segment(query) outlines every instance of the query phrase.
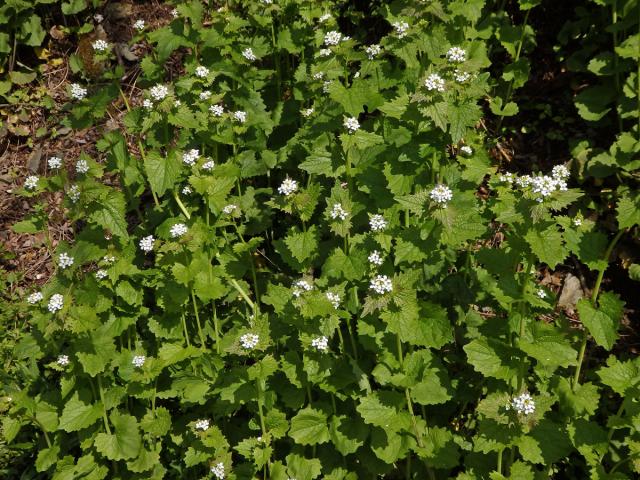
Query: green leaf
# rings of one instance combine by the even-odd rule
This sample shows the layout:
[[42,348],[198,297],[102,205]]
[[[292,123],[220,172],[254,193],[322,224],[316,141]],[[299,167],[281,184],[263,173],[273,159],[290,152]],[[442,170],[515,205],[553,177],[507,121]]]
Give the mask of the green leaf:
[[617,213],[618,226],[620,229],[629,228],[640,223],[640,193],[637,192],[625,191],[620,199],[618,200]]
[[331,418],[329,429],[330,437],[333,444],[338,451],[343,455],[348,455],[357,451],[359,447],[363,445],[368,435],[368,428],[357,419],[348,417],[344,415],[338,415]]
[[395,430],[397,417],[397,409],[393,406],[383,404],[377,392],[366,396],[361,397],[356,409],[366,423],[385,429]]
[[615,91],[607,86],[596,85],[585,89],[575,96],[574,101],[580,115],[584,120],[595,122],[603,118],[611,109],[610,104],[613,100],[615,95]]
[[302,263],[302,262],[317,255],[318,245],[318,238],[316,226],[312,225],[306,232],[299,232],[294,229],[287,236],[284,241],[292,255],[295,259]]
[[101,433],[97,435],[94,443],[96,450],[110,460],[122,460],[134,458],[138,456],[141,446],[141,439],[136,418],[130,415],[113,411],[109,417],[115,429],[115,434]]
[[80,12],[87,7],[87,0],[69,0],[62,3],[61,7],[63,15],[72,15]]
[[109,190],[101,202],[93,202],[89,209],[89,219],[115,235],[128,240],[127,224],[125,218],[125,200],[123,194],[115,190]]
[[36,470],[39,472],[43,472],[56,463],[57,463],[60,451],[60,447],[58,445],[54,445],[51,447],[42,449],[38,453],[35,463]]
[[508,102],[503,108],[503,101],[501,97],[496,97],[490,102],[489,106],[492,113],[499,116],[512,116],[516,115],[519,111],[517,104],[513,102]]
[[286,457],[287,467],[289,478],[294,478],[297,480],[312,480],[320,476],[322,469],[322,465],[319,459],[309,459],[297,454],[291,454]]
[[577,304],[577,308],[581,321],[593,337],[597,344],[610,351],[618,337],[617,332],[623,312],[624,302],[619,299],[618,295],[608,292],[603,292],[599,298],[599,307],[595,308],[588,299],[581,299]]
[[299,411],[291,420],[291,427],[289,431],[289,435],[297,443],[303,445],[314,445],[324,443],[330,440],[327,417],[322,411],[309,407]]
[[72,398],[67,402],[60,417],[59,429],[68,432],[74,432],[90,426],[95,423],[95,421],[101,417],[103,408],[100,402],[93,404],[86,404],[80,400],[77,391]]
[[173,189],[174,186],[179,177],[181,168],[181,163],[175,151],[171,151],[165,158],[158,151],[152,150],[147,153],[144,159],[144,166],[148,181],[154,192],[159,196],[163,195],[165,191]]
[[576,364],[577,352],[571,345],[564,335],[551,325],[539,322],[532,322],[531,327],[531,337],[525,337],[524,341],[519,342],[518,347],[537,360],[539,364],[543,365],[554,370],[559,367],[565,368]]
[[613,356],[610,356],[607,361],[607,366],[600,369],[597,373],[603,384],[607,385],[615,392],[624,397],[629,393],[635,391],[640,383],[640,360],[637,358],[632,360],[620,361]]
[[9,73],[9,78],[11,82],[17,85],[23,85],[27,84],[31,82],[35,79],[37,74],[34,72],[26,73],[17,71],[13,71]]
[[509,381],[517,375],[519,370],[519,363],[517,350],[502,342],[491,338],[483,338],[481,339],[476,339],[463,347],[467,355],[469,363],[479,372],[485,376],[492,377]]
[[475,100],[469,100],[449,105],[448,114],[450,124],[449,131],[453,143],[455,143],[464,137],[467,130],[475,125],[480,119],[482,115],[481,111]]
[[562,235],[556,225],[550,225],[543,230],[535,229],[531,229],[526,233],[525,238],[527,242],[530,246],[533,252],[541,261],[545,263],[551,268],[553,268],[564,260],[569,253],[563,243]]

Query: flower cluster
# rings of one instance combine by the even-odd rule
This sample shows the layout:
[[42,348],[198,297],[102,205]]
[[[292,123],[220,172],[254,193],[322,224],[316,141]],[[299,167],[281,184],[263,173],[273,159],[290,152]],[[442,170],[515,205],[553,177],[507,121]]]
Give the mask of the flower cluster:
[[80,198],[81,195],[79,186],[75,184],[71,185],[67,193],[72,203],[76,203]]
[[450,188],[442,184],[438,184],[430,191],[429,195],[432,201],[436,202],[440,206],[446,206],[447,202],[449,202],[452,198],[452,192]]
[[108,274],[105,270],[101,269],[97,271],[96,270],[95,275],[96,279],[101,280],[105,279],[108,275]]
[[145,28],[145,21],[141,19],[139,19],[134,22],[133,27],[136,30],[140,32],[144,30]]
[[297,181],[287,177],[278,188],[278,193],[279,193],[285,196],[288,196],[297,191],[298,187]]
[[567,180],[570,175],[569,170],[563,165],[557,165],[552,170],[552,175],[535,175],[537,176],[524,175],[519,177],[513,173],[507,172],[499,176],[499,180],[505,183],[514,184],[523,189],[530,188],[535,197],[536,201],[541,202],[546,198],[550,196],[556,191],[565,191],[568,189]]
[[86,174],[89,170],[89,166],[87,161],[83,159],[80,159],[76,162],[75,167],[76,173],[81,174]]
[[188,229],[186,225],[181,223],[178,223],[173,225],[170,230],[170,234],[172,238],[178,238],[182,236],[187,233]]
[[372,264],[378,266],[382,265],[384,261],[384,259],[377,250],[373,250],[368,257],[368,261]]
[[327,48],[325,48],[319,50],[318,55],[319,57],[323,58],[331,56],[332,52],[331,49]]
[[376,215],[372,215],[369,222],[371,230],[375,232],[379,232],[384,230],[387,226],[387,222],[382,215],[378,214],[374,214]]
[[142,368],[146,361],[146,357],[143,355],[138,355],[134,356],[131,363],[137,368]]
[[333,46],[338,45],[342,39],[342,35],[340,32],[336,31],[331,31],[326,34],[324,38],[324,42],[326,45]]
[[139,245],[140,248],[143,252],[148,253],[152,251],[154,246],[154,242],[155,240],[152,234],[144,237],[140,240]]
[[463,154],[467,156],[472,156],[473,154],[473,149],[470,147],[466,145],[460,147],[459,151]]
[[470,79],[471,78],[471,74],[467,72],[457,69],[455,69],[453,75],[456,82],[460,83],[464,83]]
[[245,333],[240,338],[240,343],[243,348],[249,350],[254,349],[258,345],[259,339],[259,335],[251,333]]
[[224,108],[222,105],[214,104],[209,107],[209,111],[215,116],[217,117],[221,117],[224,113]]
[[378,275],[373,279],[371,280],[370,284],[370,288],[379,294],[383,294],[387,292],[391,292],[393,288],[391,279],[386,275]]
[[326,298],[328,299],[335,309],[338,309],[340,305],[341,301],[340,295],[332,292],[327,292],[326,294]]
[[64,366],[62,367],[69,365],[70,361],[68,356],[66,355],[59,355],[56,362],[59,366]]
[[392,25],[398,38],[403,38],[406,36],[407,32],[409,29],[409,24],[406,22],[394,22]]
[[381,53],[381,49],[380,45],[376,44],[372,44],[374,45],[367,46],[365,49],[367,56],[371,61]]
[[33,190],[37,189],[39,180],[38,176],[33,175],[27,177],[24,184],[24,188],[29,190]]
[[64,297],[60,294],[53,294],[49,300],[48,304],[48,308],[49,312],[54,313],[62,309],[64,304]]
[[520,395],[516,397],[513,397],[510,403],[506,408],[515,410],[517,414],[522,415],[530,415],[534,413],[535,409],[535,403],[533,399],[529,393],[525,392]]
[[48,158],[48,165],[50,169],[59,169],[62,165],[62,159],[56,156],[55,156]]
[[247,48],[242,51],[242,56],[247,60],[251,62],[252,62],[258,59],[257,58],[254,53],[252,49],[253,48]]
[[209,428],[211,422],[207,419],[201,419],[195,422],[195,429],[205,431]]
[[104,41],[106,40],[99,39],[95,41],[94,41],[92,45],[93,49],[98,52],[105,52],[110,48],[108,42]]
[[83,87],[76,83],[72,83],[70,87],[71,97],[77,100],[82,100],[86,97],[87,93],[87,89],[83,88]]
[[308,291],[306,292],[310,291],[314,288],[313,287],[310,283],[305,280],[299,280],[294,283],[293,288],[293,294],[296,298],[300,296],[303,292]]
[[202,166],[202,169],[206,171],[212,171],[215,166],[214,160],[208,159],[207,160]]
[[319,351],[326,352],[328,349],[328,339],[325,335],[320,337],[314,338],[311,343],[312,347],[316,348]]
[[184,153],[182,159],[183,159],[183,163],[189,166],[193,166],[199,158],[200,154],[198,149],[192,149],[187,152]]
[[451,63],[463,63],[466,59],[466,52],[463,48],[457,47],[452,47],[447,51],[446,56],[447,60]]
[[169,93],[169,91],[168,87],[162,84],[158,84],[150,88],[149,93],[154,100],[156,101],[160,101],[167,97]]
[[539,288],[536,293],[538,297],[542,299],[546,298],[546,293],[544,289],[540,288]]
[[198,66],[195,70],[195,75],[200,78],[206,78],[209,74],[209,69],[206,67],[202,66]]
[[30,304],[35,304],[39,302],[43,299],[43,294],[40,292],[34,292],[27,297],[27,302]]
[[240,123],[245,123],[247,119],[247,113],[244,111],[235,111],[234,113],[233,111],[233,116],[234,120]]
[[199,99],[205,101],[203,100],[207,100],[211,97],[212,93],[210,91],[206,90],[199,94]]
[[333,16],[329,13],[326,13],[322,15],[318,18],[319,23],[324,23],[331,19],[332,17]]
[[360,125],[358,121],[355,117],[346,117],[343,124],[350,134],[355,133],[360,127]]
[[344,209],[341,204],[337,203],[333,205],[330,215],[333,220],[337,219],[344,220],[348,217],[348,213]]
[[429,91],[433,91],[444,92],[445,90],[445,82],[443,78],[439,75],[435,73],[431,73],[425,80],[424,85]]
[[215,465],[211,466],[211,471],[215,477],[219,480],[224,480],[225,478],[225,468],[223,463],[221,462],[220,462]]
[[224,207],[223,207],[222,211],[224,214],[229,215],[231,214],[238,208],[237,205],[233,204],[229,204]]
[[310,107],[311,108],[303,109],[301,112],[302,116],[306,118],[310,117],[314,112],[314,108]]
[[74,258],[70,256],[65,252],[64,252],[59,255],[58,264],[61,269],[65,269],[73,265],[74,261]]

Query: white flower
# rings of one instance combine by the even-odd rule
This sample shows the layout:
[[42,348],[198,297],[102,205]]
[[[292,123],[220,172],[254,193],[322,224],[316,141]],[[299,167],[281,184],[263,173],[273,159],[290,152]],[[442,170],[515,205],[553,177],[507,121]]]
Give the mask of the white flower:
[[409,28],[409,24],[406,22],[394,22],[392,25],[395,31],[398,38],[404,38],[406,35]]
[[384,259],[377,250],[374,250],[368,257],[368,261],[372,264],[378,266],[382,265],[384,261]]
[[183,163],[189,166],[193,166],[196,162],[200,155],[199,150],[197,149],[192,149],[183,154]]
[[74,258],[68,255],[68,254],[64,252],[59,255],[58,263],[60,268],[62,269],[66,269],[66,268],[71,266],[74,262]]
[[306,109],[301,110],[301,112],[302,116],[307,118],[311,116],[314,112],[314,108],[311,107]]
[[201,419],[195,422],[195,429],[205,431],[209,428],[211,422],[207,419]]
[[101,23],[104,19],[103,15],[102,15],[98,13],[94,15],[94,19],[97,23]]
[[311,345],[319,351],[326,352],[328,349],[328,339],[325,335],[320,337],[314,338],[311,343]]
[[152,98],[156,101],[160,101],[167,97],[169,93],[169,91],[168,87],[162,84],[158,84],[150,88],[149,92]]
[[355,73],[353,77],[355,79],[360,78],[361,72],[362,71],[359,71]]
[[103,261],[107,264],[111,264],[115,263],[116,259],[115,256],[111,255],[106,255],[103,257]]
[[181,106],[181,101],[177,99],[174,102],[174,107],[177,108]]
[[333,80],[328,80],[323,82],[323,86],[322,89],[323,93],[328,93],[330,87],[333,82]]
[[229,215],[233,213],[238,207],[234,204],[230,204],[223,207],[222,212],[227,215]]
[[108,275],[106,271],[101,269],[97,271],[96,270],[95,277],[99,280],[101,280],[107,277]]
[[142,103],[143,108],[150,110],[153,108],[153,102],[149,99],[144,99]]
[[187,185],[183,187],[182,191],[181,191],[183,195],[190,195],[192,192],[192,190],[190,186]]
[[206,171],[212,171],[215,165],[214,161],[209,159],[202,165],[202,169]]
[[546,293],[543,288],[539,288],[536,293],[538,297],[542,299],[546,298]]
[[61,158],[55,156],[48,158],[48,165],[50,169],[58,169],[62,166],[62,162]]
[[540,202],[557,190],[562,191],[567,191],[567,186],[566,181],[556,178],[544,175],[545,176],[538,176],[531,178],[532,193],[541,195],[536,200]]
[[332,292],[326,292],[326,297],[331,303],[335,309],[338,309],[340,305],[341,301],[340,295]]
[[43,294],[40,292],[34,292],[27,297],[27,302],[30,304],[35,304],[39,302],[43,299]]
[[154,239],[153,235],[149,235],[144,237],[140,240],[139,245],[140,249],[146,253],[151,252],[153,249],[155,239]]
[[145,21],[141,19],[139,19],[133,24],[133,28],[139,31],[143,31],[145,28]]
[[557,180],[565,180],[569,178],[570,174],[569,170],[563,165],[557,165],[553,167],[552,172],[552,177]]
[[38,176],[33,175],[27,177],[24,184],[24,188],[29,190],[33,190],[37,189],[39,180]]
[[50,297],[50,299],[48,303],[48,308],[49,312],[54,313],[62,309],[64,304],[64,297],[60,294],[55,294]]
[[81,159],[76,162],[75,169],[76,169],[76,173],[81,174],[86,174],[89,170],[89,166],[86,160],[82,159]]
[[206,67],[202,66],[198,66],[195,70],[195,74],[197,77],[204,78],[208,76],[209,74],[209,69]]
[[506,173],[500,175],[499,180],[502,182],[508,183],[512,184],[514,181],[514,174],[510,172],[504,172]]
[[202,100],[206,100],[210,98],[212,94],[211,93],[210,91],[206,90],[199,94],[199,99]]
[[531,183],[533,178],[529,175],[524,175],[517,178],[516,178],[515,182],[519,187],[524,188],[528,187]]
[[211,467],[211,471],[218,480],[224,480],[225,478],[225,468],[223,463],[221,462],[220,462],[215,465]]
[[573,225],[577,227],[578,227],[582,225],[582,219],[577,217],[573,219]]
[[324,72],[317,72],[312,75],[312,78],[315,80],[322,80],[324,77]]
[[344,210],[341,204],[337,203],[335,204],[334,204],[330,213],[331,218],[335,220],[336,219],[345,220],[348,216],[348,212]]
[[330,13],[326,13],[321,16],[318,18],[319,23],[324,23],[332,18],[332,16]]
[[287,177],[278,188],[278,193],[283,195],[288,196],[297,191],[298,187],[297,181]]
[[179,17],[179,13],[177,9],[175,8],[171,11],[171,16],[172,14],[173,18],[177,18]]
[[240,123],[245,123],[247,119],[247,113],[244,111],[237,111],[233,112],[233,118]]
[[70,361],[69,362],[69,357],[66,355],[59,355],[56,362],[59,365],[64,367],[65,366],[69,365]]
[[511,402],[509,407],[515,410],[517,414],[524,415],[529,415],[534,413],[535,409],[535,403],[533,399],[529,393],[525,392],[520,395],[516,397],[512,398]]
[[424,85],[429,91],[433,91],[444,92],[445,90],[445,82],[439,74],[433,73],[428,76],[425,81]]
[[375,232],[383,231],[387,226],[387,222],[382,215],[378,214],[374,214],[376,215],[372,215],[369,222],[371,230]]
[[391,292],[393,288],[391,279],[385,275],[378,275],[373,279],[371,280],[370,284],[370,288],[379,294],[383,294],[387,292]]
[[105,40],[99,39],[94,42],[93,42],[92,46],[95,51],[102,52],[106,51],[110,48],[108,43]]
[[261,3],[268,5],[271,5],[273,2],[273,0],[261,0]]
[[306,292],[310,291],[314,288],[313,287],[310,283],[305,280],[299,280],[294,283],[292,292],[293,294],[296,298],[300,297],[301,294],[306,291]]
[[325,49],[321,49],[318,53],[318,56],[321,57],[326,57],[331,56],[332,52],[330,49],[326,48]]
[[330,31],[325,35],[324,39],[324,43],[327,45],[338,45],[340,42],[342,38],[342,34],[340,32],[336,31]]
[[254,53],[252,49],[253,48],[247,48],[242,51],[242,56],[247,60],[251,62],[252,62],[258,59],[257,58]]
[[360,127],[360,125],[358,121],[355,117],[346,117],[343,123],[343,126],[347,129],[350,134],[355,133]]
[[467,72],[459,70],[460,69],[455,69],[454,72],[454,77],[455,81],[459,83],[463,83],[467,81],[471,78],[471,74]]
[[209,110],[214,116],[219,117],[223,115],[224,111],[224,110],[223,106],[216,104],[209,107]]
[[372,60],[381,53],[381,49],[380,45],[374,44],[373,45],[367,46],[365,50],[366,53],[369,59]]
[[463,63],[466,59],[466,50],[456,46],[451,48],[447,51],[446,56],[447,60],[451,63]]
[[452,192],[450,188],[442,184],[438,184],[431,190],[429,195],[431,200],[435,202],[441,206],[445,206],[447,202],[449,202],[452,198]]
[[469,156],[473,155],[473,149],[469,146],[465,145],[460,147],[460,152],[467,156]]
[[170,230],[170,234],[172,238],[177,238],[182,236],[187,233],[188,229],[186,225],[181,223],[178,223],[173,225]]
[[241,346],[245,349],[250,350],[256,347],[259,342],[259,336],[256,334],[250,333],[246,333],[241,336],[240,339]]
[[72,203],[76,203],[80,198],[80,190],[78,185],[74,184],[69,189],[67,193]]
[[78,100],[82,100],[86,97],[87,93],[87,89],[83,88],[83,87],[76,83],[72,83],[70,87],[71,91],[71,97]]
[[132,361],[132,365],[133,365],[138,368],[142,368],[147,358],[143,355],[137,355],[133,357]]

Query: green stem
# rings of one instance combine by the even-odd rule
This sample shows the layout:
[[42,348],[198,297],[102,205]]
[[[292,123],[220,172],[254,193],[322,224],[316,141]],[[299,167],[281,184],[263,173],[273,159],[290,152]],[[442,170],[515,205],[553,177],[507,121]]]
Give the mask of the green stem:
[[[620,229],[611,241],[604,255],[604,259],[607,263],[607,265],[599,271],[594,288],[592,292],[591,301],[592,306],[596,309],[599,292],[604,275],[605,272],[608,266],[608,262],[614,247],[622,236],[626,230],[624,229]],[[573,380],[573,390],[575,390],[579,384],[579,380],[582,363],[583,363],[588,339],[588,332],[585,328],[583,332],[583,336],[578,357],[578,362]]]
[[110,436],[111,433],[110,427],[109,425],[107,413],[106,406],[104,398],[103,386],[102,385],[101,375],[97,375],[97,378],[100,398],[103,408],[103,412],[102,412],[105,429]]
[[497,471],[500,475],[502,473],[502,469],[503,453],[503,449],[502,449],[498,451],[497,464]]
[[[146,156],[145,151],[141,141],[139,139],[138,141],[138,145],[140,154],[144,163]],[[158,207],[160,206],[159,200],[155,192],[151,186],[150,184],[149,187],[155,204],[157,208]]]
[[[411,416],[412,424],[418,445],[421,449],[423,446],[422,435],[419,431],[416,417],[414,411],[409,388],[405,388],[405,395],[407,403],[407,408]],[[400,370],[403,371],[404,362],[402,348],[402,343],[399,335],[396,335],[397,351],[398,355],[398,359],[400,366]]]
[[[617,22],[618,18],[617,5],[617,0],[613,0],[612,5],[612,21],[613,33],[612,31],[613,39],[613,55],[614,71],[615,73],[614,78],[616,93],[616,95],[619,95],[620,89],[620,77],[618,67],[618,56],[616,52],[618,45],[618,33],[616,27]],[[622,124],[622,120],[616,108],[616,111],[619,131],[622,132],[623,129]]]
[[194,290],[191,290],[191,296],[194,312],[196,318],[196,322],[201,343],[201,349],[206,349],[206,344],[199,316],[199,312],[197,307],[197,303],[195,295]]
[[247,303],[251,307],[252,311],[256,312],[256,307],[253,301],[252,301],[244,290],[238,283],[235,279],[231,279],[230,282],[234,287],[240,294]]
[[214,329],[215,335],[216,351],[219,355],[220,353],[220,342],[219,325],[217,315],[217,308],[216,310],[215,302],[212,301],[213,319]]
[[190,348],[190,342],[188,332],[185,316],[183,312],[181,316],[182,321],[184,337],[188,348],[189,346]]
[[173,191],[173,196],[180,209],[185,216],[188,220],[192,217],[191,216],[182,202],[179,197],[176,191]]

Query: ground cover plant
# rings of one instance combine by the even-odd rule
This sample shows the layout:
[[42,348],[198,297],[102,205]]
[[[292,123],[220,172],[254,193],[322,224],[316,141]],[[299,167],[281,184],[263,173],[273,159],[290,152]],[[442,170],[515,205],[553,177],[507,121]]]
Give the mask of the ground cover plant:
[[[48,147],[39,166],[16,180],[12,195],[29,205],[29,213],[13,224],[12,232],[39,238],[55,270],[45,283],[20,285],[18,272],[5,273],[0,319],[6,331],[0,346],[1,472],[8,478],[97,479],[211,478],[216,479],[519,479],[570,478],[629,479],[640,473],[640,368],[633,337],[636,301],[623,285],[638,285],[640,86],[638,1],[585,1],[553,36],[559,46],[554,56],[581,86],[569,99],[575,106],[571,139],[555,131],[560,120],[547,113],[531,120],[540,107],[527,101],[527,87],[536,65],[538,25],[549,7],[542,1],[410,0],[364,2],[289,0],[193,1],[171,4],[59,1],[47,15],[77,47],[68,57],[65,100],[55,109],[62,132],[89,132],[78,154]],[[510,139],[548,117],[555,123],[552,141],[563,143],[571,156],[563,161],[509,162]],[[65,239],[55,238],[51,208],[57,204],[72,232]],[[9,104],[24,102],[26,93],[11,82],[0,92]],[[24,15],[22,1],[3,15]],[[618,284],[605,274],[614,270],[625,279]],[[144,5],[147,18],[134,15]]]

